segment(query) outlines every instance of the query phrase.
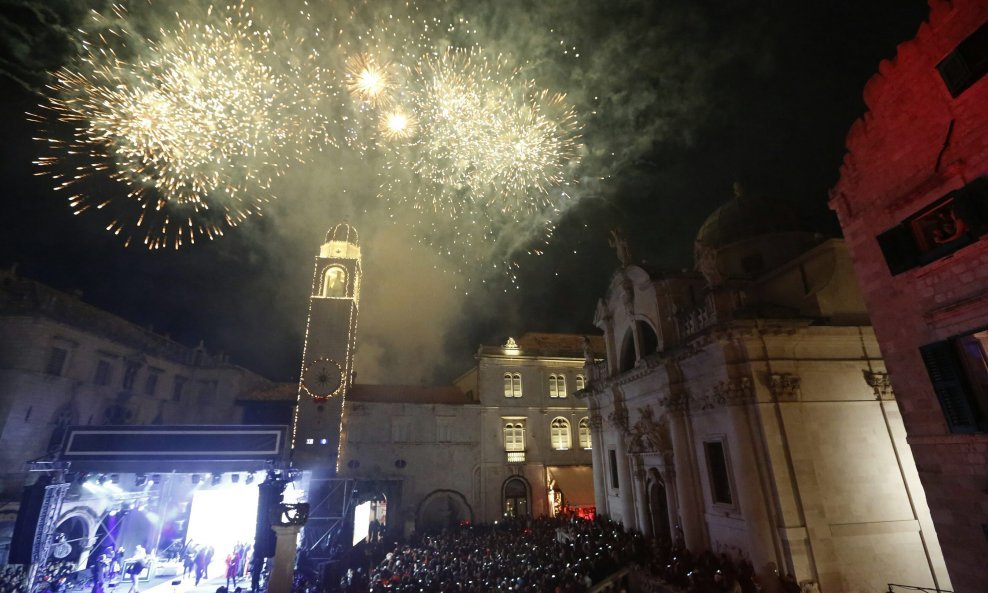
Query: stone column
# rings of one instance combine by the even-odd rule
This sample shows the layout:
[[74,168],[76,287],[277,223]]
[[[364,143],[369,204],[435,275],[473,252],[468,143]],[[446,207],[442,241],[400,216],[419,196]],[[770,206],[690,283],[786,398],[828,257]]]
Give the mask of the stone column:
[[597,514],[607,514],[607,500],[606,469],[604,459],[602,421],[598,410],[595,406],[590,412],[589,421],[591,429],[591,448],[595,505]]
[[[669,413],[670,421],[669,426],[673,452],[673,464],[676,469],[674,476],[674,483],[666,486],[674,489],[677,506],[678,524],[682,530],[686,546],[692,550],[702,550],[708,548],[701,489],[695,474],[696,468],[688,423],[689,395],[684,390],[672,393],[664,403]],[[675,525],[673,527],[675,539]]]
[[647,489],[645,483],[645,473],[643,461],[640,455],[633,455],[630,457],[631,467],[631,474],[636,514],[637,528],[641,533],[647,537],[652,535],[651,522],[649,516],[649,502],[647,499]]
[[297,547],[297,539],[302,525],[273,525],[272,527],[277,537],[276,552],[272,562],[268,585],[267,593],[291,593],[294,573],[294,566]]
[[617,462],[618,478],[618,491],[621,508],[622,522],[625,528],[632,529],[637,528],[635,524],[636,520],[634,505],[632,475],[629,461],[628,450],[626,442],[629,432],[627,410],[622,402],[615,398],[614,409],[609,419],[616,431],[617,437],[615,450]]

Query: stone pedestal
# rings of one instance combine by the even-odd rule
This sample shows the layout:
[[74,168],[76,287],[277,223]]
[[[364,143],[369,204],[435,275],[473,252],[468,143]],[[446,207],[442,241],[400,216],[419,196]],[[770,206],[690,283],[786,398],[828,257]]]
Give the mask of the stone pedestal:
[[297,539],[302,525],[275,525],[271,527],[275,531],[277,538],[276,550],[271,569],[268,587],[268,593],[291,593],[294,573],[294,566],[297,548]]

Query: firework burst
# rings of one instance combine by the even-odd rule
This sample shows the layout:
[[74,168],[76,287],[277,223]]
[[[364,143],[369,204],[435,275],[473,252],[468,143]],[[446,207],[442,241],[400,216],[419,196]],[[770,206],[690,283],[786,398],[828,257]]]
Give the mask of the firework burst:
[[[68,201],[76,213],[104,210],[109,218],[108,230],[125,236],[127,245],[137,235],[148,248],[179,247],[200,238],[212,238],[257,213],[270,198],[271,182],[293,164],[304,160],[307,150],[324,139],[326,127],[317,107],[324,87],[322,71],[299,45],[261,26],[249,8],[242,4],[208,12],[204,20],[191,21],[179,17],[173,28],[163,28],[149,41],[132,26],[127,11],[116,5],[113,21],[94,13],[95,31],[84,39],[84,53],[77,61],[55,73],[48,100],[35,120],[47,125],[57,122],[73,126],[71,141],[60,140],[56,134],[45,141],[55,154],[39,158],[36,163],[56,180],[58,189],[75,190]],[[107,176],[128,186],[125,193],[97,189],[98,180]]]
[[[437,56],[429,56],[408,76],[409,88],[402,94],[418,122],[416,130],[383,145],[388,156],[387,175],[382,186],[381,196],[418,209],[429,209],[448,214],[480,209],[522,216],[547,211],[558,196],[552,191],[569,183],[569,175],[579,156],[579,129],[574,110],[566,104],[565,96],[538,89],[533,81],[524,79],[502,55],[491,59],[478,50],[450,50]],[[400,191],[398,187],[415,187],[409,195]]]

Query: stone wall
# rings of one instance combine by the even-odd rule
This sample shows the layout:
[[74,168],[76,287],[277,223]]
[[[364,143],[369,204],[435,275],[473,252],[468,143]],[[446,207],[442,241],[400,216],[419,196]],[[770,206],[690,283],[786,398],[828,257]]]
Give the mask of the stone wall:
[[951,434],[919,350],[921,346],[988,326],[988,242],[984,237],[932,261],[893,275],[876,237],[988,173],[988,82],[984,77],[953,98],[936,66],[988,18],[988,4],[976,0],[932,1],[929,21],[919,29],[916,38],[899,46],[895,59],[883,62],[863,93],[869,111],[851,127],[847,139],[848,153],[829,201],[842,225],[886,363],[955,589],[971,593],[988,589],[988,574],[984,560],[988,554],[988,434]]

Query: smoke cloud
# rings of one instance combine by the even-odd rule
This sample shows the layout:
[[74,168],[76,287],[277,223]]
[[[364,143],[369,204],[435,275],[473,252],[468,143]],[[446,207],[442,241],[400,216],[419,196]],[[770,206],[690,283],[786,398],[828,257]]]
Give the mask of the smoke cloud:
[[[127,259],[138,263],[127,276],[107,272],[101,279],[133,312],[137,302],[156,312],[143,314],[184,339],[206,338],[207,346],[227,350],[241,363],[280,379],[297,376],[313,260],[327,227],[346,219],[358,229],[364,254],[357,362],[358,381],[408,383],[449,379],[468,367],[479,340],[494,344],[525,331],[587,331],[596,297],[602,295],[613,258],[606,249],[606,226],[630,222],[643,230],[631,239],[648,243],[648,253],[685,267],[690,238],[706,213],[729,193],[729,182],[740,167],[764,165],[750,155],[759,151],[729,139],[743,157],[731,160],[710,131],[720,127],[748,135],[749,108],[739,94],[762,85],[776,93],[786,49],[780,42],[797,17],[769,13],[753,0],[732,3],[638,0],[525,0],[424,2],[408,9],[404,1],[316,2],[262,0],[253,4],[260,19],[285,25],[308,44],[323,44],[327,68],[342,69],[338,46],[358,47],[366,30],[386,25],[394,38],[413,42],[419,32],[406,27],[410,12],[416,22],[456,23],[455,30],[432,30],[433,49],[474,44],[511,58],[538,87],[565,93],[582,126],[581,159],[572,172],[576,185],[553,193],[554,207],[500,226],[496,245],[487,244],[474,258],[451,257],[433,244],[421,243],[420,212],[392,208],[378,195],[383,171],[381,155],[326,145],[277,180],[271,191],[279,197],[263,213],[218,240],[166,255],[128,252]],[[24,89],[40,93],[50,72],[68,61],[79,50],[79,34],[89,8],[106,12],[107,2],[4,1],[0,19],[0,73]],[[208,2],[160,2],[132,2],[129,13],[151,36],[177,11],[188,17],[203,13]],[[180,278],[186,289],[128,298],[128,283],[143,287],[164,276]],[[345,114],[338,100],[323,105],[337,121]],[[517,284],[496,265],[508,259]],[[771,115],[760,115],[751,128],[772,120]],[[470,230],[453,220],[449,230]],[[547,244],[543,229],[556,227]]]

